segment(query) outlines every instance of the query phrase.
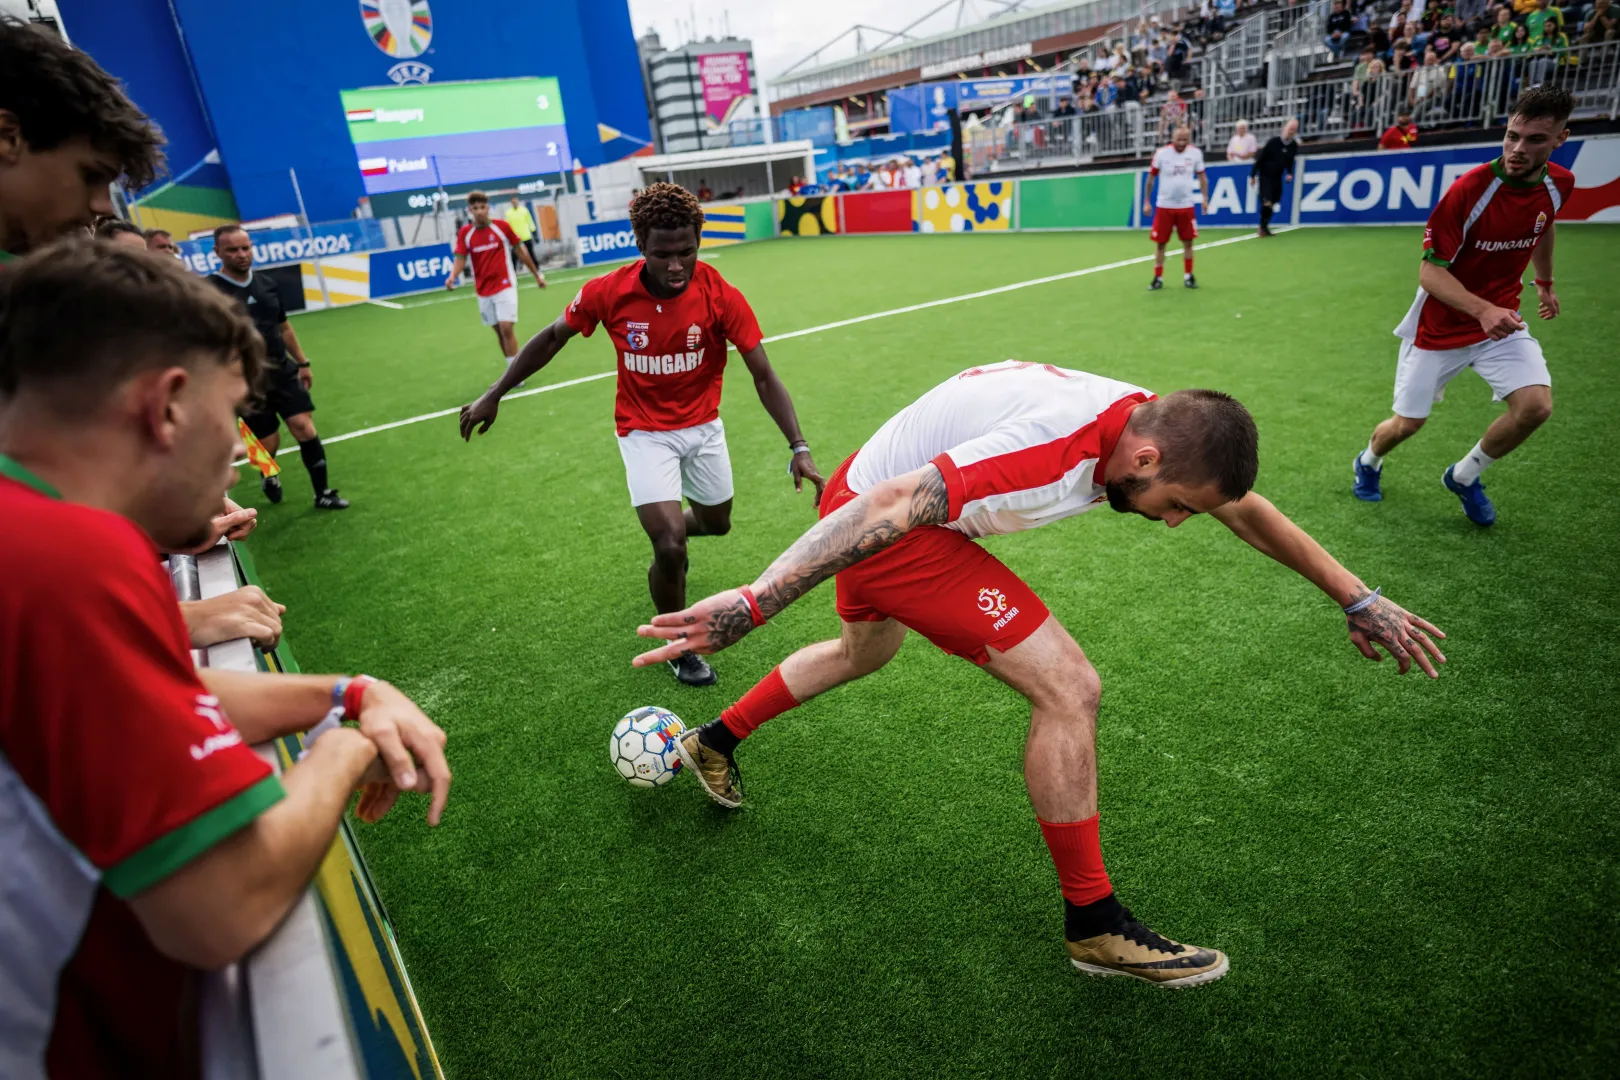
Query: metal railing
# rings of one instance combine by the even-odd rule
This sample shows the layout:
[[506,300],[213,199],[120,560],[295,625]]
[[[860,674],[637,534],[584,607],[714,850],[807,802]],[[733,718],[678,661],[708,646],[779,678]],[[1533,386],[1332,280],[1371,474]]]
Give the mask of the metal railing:
[[1267,84],[1270,89],[1302,83],[1314,71],[1320,57],[1330,54],[1325,43],[1328,0],[1313,0],[1308,6],[1288,10],[1296,13],[1291,24],[1272,39],[1267,70]]
[[[1531,86],[1549,82],[1567,88],[1575,99],[1574,119],[1620,118],[1620,42],[1608,42],[1563,50],[1455,63],[1384,75],[1358,83],[1353,79],[1327,80],[1246,91],[1187,101],[1187,118],[1195,143],[1214,153],[1223,150],[1237,119],[1247,119],[1251,133],[1262,143],[1293,117],[1300,121],[1300,137],[1307,140],[1339,140],[1376,135],[1392,125],[1400,111],[1410,112],[1423,129],[1502,126],[1516,94]],[[1170,124],[1160,108],[1128,103],[1112,109],[1064,118],[965,131],[963,155],[975,176],[1004,170],[1074,166],[1105,158],[1145,157],[1168,140]]]

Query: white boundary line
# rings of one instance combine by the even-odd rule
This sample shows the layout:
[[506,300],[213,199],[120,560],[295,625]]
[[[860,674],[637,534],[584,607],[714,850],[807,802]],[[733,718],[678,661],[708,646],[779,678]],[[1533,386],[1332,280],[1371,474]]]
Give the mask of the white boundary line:
[[[1156,256],[1150,254],[1114,262],[1032,279],[978,291],[849,318],[763,338],[763,343],[773,343],[889,317],[1016,291],[1035,286],[1078,278],[1110,270],[1152,262]],[[457,406],[322,439],[323,444],[330,444],[460,413],[461,406]],[[617,374],[617,366],[613,370],[507,394],[503,400],[509,401],[613,377]],[[1249,233],[1200,245],[1194,250],[1201,251],[1256,239],[1256,234]],[[278,450],[277,457],[298,451],[298,446],[294,445]],[[1274,232],[1290,232],[1292,227],[1280,226]],[[248,463],[244,459],[234,464],[240,466]]]

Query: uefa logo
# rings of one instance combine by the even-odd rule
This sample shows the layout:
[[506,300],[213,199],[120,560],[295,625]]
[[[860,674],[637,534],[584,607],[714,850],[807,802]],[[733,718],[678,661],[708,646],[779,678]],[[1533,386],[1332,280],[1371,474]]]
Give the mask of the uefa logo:
[[[427,50],[432,38],[432,19],[428,0],[360,0],[360,11],[363,25],[376,46],[386,54],[397,59],[409,59],[420,55]],[[396,79],[402,84],[406,81]]]

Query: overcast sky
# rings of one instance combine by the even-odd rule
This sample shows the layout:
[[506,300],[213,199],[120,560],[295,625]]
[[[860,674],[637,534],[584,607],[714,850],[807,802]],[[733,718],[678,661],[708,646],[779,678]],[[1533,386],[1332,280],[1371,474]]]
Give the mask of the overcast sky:
[[[694,21],[697,38],[722,35],[728,17],[732,35],[753,40],[757,70],[764,81],[772,78],[856,22],[895,31],[940,4],[941,0],[628,0],[635,34],[655,28],[667,47],[691,40]],[[938,33],[953,28],[956,3],[913,33]],[[969,0],[965,23],[979,22],[1000,8],[990,0]],[[842,53],[827,53],[827,60],[853,55],[853,44],[841,43]],[[1051,0],[1034,0],[1026,6],[1035,7]]]

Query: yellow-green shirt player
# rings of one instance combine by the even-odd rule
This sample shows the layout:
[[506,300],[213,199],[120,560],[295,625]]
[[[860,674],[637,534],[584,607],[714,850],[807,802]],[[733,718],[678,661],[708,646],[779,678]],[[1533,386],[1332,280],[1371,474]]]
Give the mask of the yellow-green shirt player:
[[512,194],[509,205],[504,212],[504,219],[530,254],[531,258],[537,258],[532,240],[536,230],[536,223],[527,205],[522,202],[517,194]]

